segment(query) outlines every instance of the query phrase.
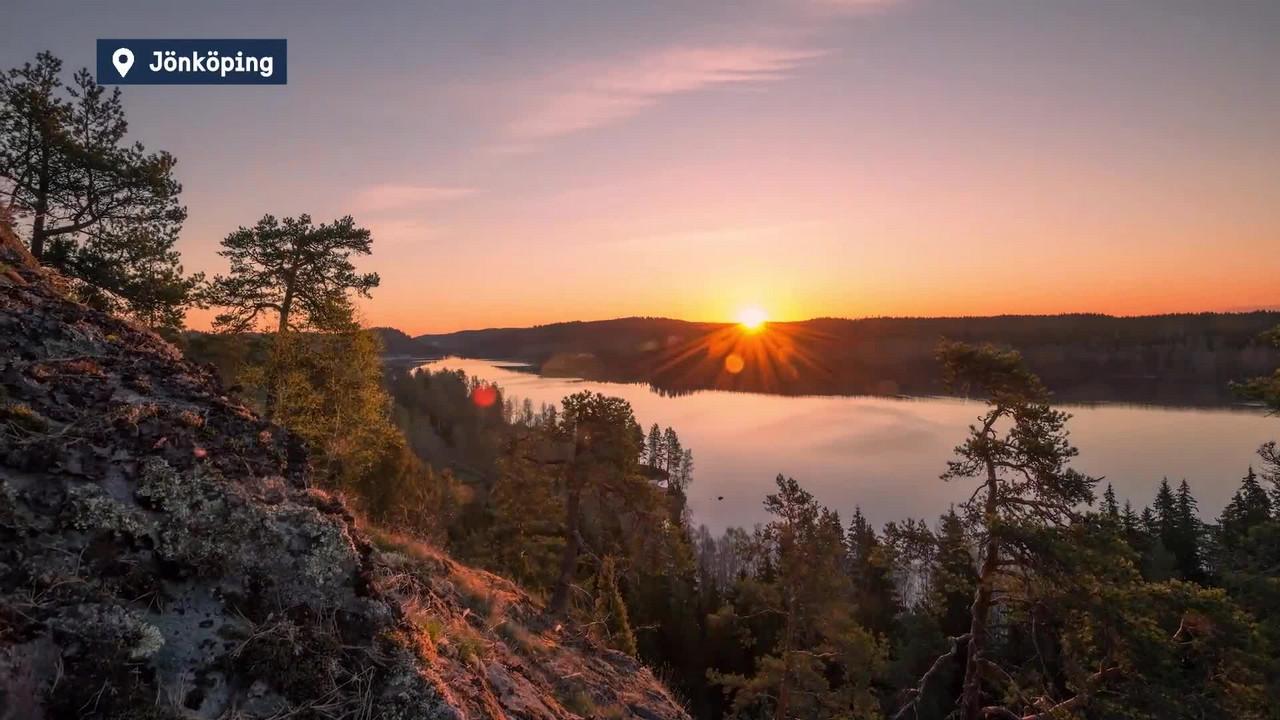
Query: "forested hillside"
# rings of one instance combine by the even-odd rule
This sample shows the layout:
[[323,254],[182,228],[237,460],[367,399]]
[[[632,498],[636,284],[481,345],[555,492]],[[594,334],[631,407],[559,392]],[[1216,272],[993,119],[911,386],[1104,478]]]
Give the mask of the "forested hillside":
[[[938,480],[972,487],[971,500],[930,518],[906,518],[873,528],[856,507],[826,508],[804,489],[803,478],[776,477],[776,492],[762,499],[770,522],[714,536],[682,510],[689,485],[697,485],[693,448],[683,447],[676,429],[642,431],[622,400],[584,393],[566,398],[562,408],[513,402],[496,386],[449,371],[396,374],[390,385],[398,422],[416,451],[433,465],[450,467],[451,498],[439,539],[460,556],[508,575],[599,627],[603,640],[662,669],[698,718],[1113,718],[1265,717],[1280,687],[1276,628],[1268,608],[1276,599],[1276,537],[1280,530],[1280,458],[1273,443],[1240,460],[1239,490],[1219,518],[1203,517],[1188,483],[1163,483],[1154,498],[1118,498],[1110,486],[1087,474],[1089,463],[1069,442],[1070,417],[1048,403],[1048,390],[1015,352],[951,340],[934,351],[939,382],[988,403],[975,427],[956,427],[957,452]],[[1243,398],[1280,403],[1274,374],[1235,386]]]
[[[1010,316],[979,318],[878,318],[858,320],[828,319],[769,324],[768,337],[745,334],[734,325],[645,318],[565,323],[523,329],[496,329],[417,337],[418,342],[444,354],[525,361],[551,375],[574,375],[593,379],[647,383],[670,394],[715,388],[786,394],[939,394],[947,392],[937,374],[932,352],[941,338],[994,343],[1019,349],[1030,368],[1051,385],[1058,400],[1073,402],[1131,402],[1178,405],[1214,405],[1236,401],[1226,388],[1230,379],[1261,374],[1280,363],[1280,351],[1258,341],[1258,334],[1280,321],[1280,312],[1210,313],[1140,317],[1115,317],[1100,315]],[[759,355],[763,363],[750,363],[744,372],[723,372],[730,354]]]
[[400,357],[418,359],[424,359],[434,357],[437,351],[426,343],[421,342],[394,328],[384,327],[378,327],[369,329],[379,340],[383,355],[391,357]]

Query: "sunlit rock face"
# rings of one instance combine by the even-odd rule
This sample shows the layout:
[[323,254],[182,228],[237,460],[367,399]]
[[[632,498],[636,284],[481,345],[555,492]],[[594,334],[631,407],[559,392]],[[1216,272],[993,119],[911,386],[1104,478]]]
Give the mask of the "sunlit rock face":
[[306,450],[297,438],[257,417],[222,389],[212,369],[187,362],[176,349],[149,331],[71,301],[57,278],[38,269],[5,226],[0,228],[0,628],[0,717],[149,719],[241,717],[466,718],[687,717],[650,673],[630,658],[595,647],[582,634],[557,626],[527,594],[500,578],[459,565],[437,551],[404,538],[359,529],[343,501],[313,487]]

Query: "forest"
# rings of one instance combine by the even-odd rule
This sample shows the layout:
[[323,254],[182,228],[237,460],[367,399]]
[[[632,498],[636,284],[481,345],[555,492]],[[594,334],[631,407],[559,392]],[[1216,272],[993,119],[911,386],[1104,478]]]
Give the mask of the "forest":
[[[1276,601],[1280,514],[1280,456],[1274,443],[1261,447],[1255,464],[1242,457],[1239,490],[1219,518],[1201,518],[1190,486],[1164,481],[1155,498],[1117,498],[1112,488],[1078,472],[1067,431],[1069,416],[1050,405],[1048,392],[1016,352],[955,342],[939,348],[940,373],[954,388],[986,400],[986,410],[968,432],[957,427],[957,452],[938,480],[972,485],[972,499],[933,518],[907,518],[875,529],[853,508],[823,508],[797,479],[779,475],[776,492],[763,499],[771,522],[713,536],[684,512],[685,493],[696,478],[675,430],[643,430],[622,401],[597,395],[571,395],[560,408],[523,405],[480,380],[449,371],[398,373],[390,380],[397,422],[423,459],[453,468],[451,508],[437,538],[456,554],[546,594],[552,606],[598,626],[602,641],[662,669],[697,717],[1027,717],[1267,717],[1277,693],[1276,626],[1267,609]],[[1276,401],[1275,377],[1236,386],[1247,397]]]
[[[520,583],[562,622],[584,628],[602,645],[650,664],[698,718],[993,718],[1275,718],[1280,702],[1280,446],[1269,442],[1239,464],[1238,492],[1219,517],[1203,517],[1189,485],[1164,483],[1154,498],[1121,498],[1086,469],[1069,435],[1070,416],[1055,406],[1098,372],[1106,382],[1151,375],[1158,391],[1195,386],[1194,398],[1236,397],[1280,412],[1280,329],[1262,333],[1270,313],[1132,319],[1080,316],[1051,319],[814,321],[800,330],[836,339],[835,348],[880,348],[865,361],[905,367],[895,393],[939,389],[983,402],[971,426],[955,428],[956,450],[937,480],[971,488],[969,499],[930,518],[907,518],[873,528],[856,507],[824,508],[798,478],[781,475],[763,503],[770,521],[712,536],[687,510],[687,491],[697,483],[695,454],[661,418],[638,419],[623,399],[585,391],[537,408],[478,378],[384,366],[378,337],[361,327],[354,299],[371,295],[381,280],[354,264],[372,253],[372,233],[349,216],[318,223],[307,215],[263,218],[230,231],[220,245],[229,270],[211,278],[184,274],[173,244],[185,215],[170,156],[125,143],[123,105],[83,71],[64,89],[60,61],[46,54],[4,76],[0,154],[12,209],[34,258],[65,276],[74,297],[165,333],[194,361],[213,365],[234,397],[306,441],[319,489],[342,495],[367,526],[412,537]],[[849,377],[892,379],[838,355],[814,361],[818,379],[846,390]],[[213,334],[180,333],[184,310],[197,303],[217,308]],[[596,361],[665,351],[645,329]],[[559,328],[530,357],[555,353]],[[810,387],[800,374],[783,392]]]
[[[482,330],[409,338],[388,330],[383,334],[394,354],[428,357],[448,355],[524,361],[544,374],[623,382],[645,382],[658,391],[672,395],[711,389],[798,395],[818,394],[935,395],[947,393],[932,356],[939,338],[1017,347],[1026,361],[1063,402],[1122,402],[1183,406],[1221,405],[1239,401],[1227,388],[1232,379],[1261,374],[1280,363],[1280,353],[1257,339],[1260,333],[1280,322],[1280,312],[1210,313],[1132,317],[1093,315],[832,319],[769,323],[768,337],[741,338],[732,324],[687,322],[660,318],[626,318],[606,321],[560,323],[530,328]],[[761,353],[771,362],[736,373],[721,373],[727,355]]]

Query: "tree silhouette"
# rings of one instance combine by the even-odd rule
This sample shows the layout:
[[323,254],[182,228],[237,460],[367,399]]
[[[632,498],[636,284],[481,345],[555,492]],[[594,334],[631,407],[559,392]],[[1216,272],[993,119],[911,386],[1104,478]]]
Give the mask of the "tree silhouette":
[[207,295],[209,303],[226,309],[215,318],[215,327],[223,331],[240,332],[256,329],[264,316],[275,315],[277,333],[298,329],[338,329],[351,320],[350,292],[367,298],[380,281],[376,273],[357,274],[350,258],[354,255],[368,255],[371,251],[371,236],[368,230],[356,226],[350,215],[325,224],[314,225],[310,216],[305,214],[295,218],[287,217],[282,220],[267,214],[252,228],[241,227],[223,240],[220,255],[230,260],[230,274],[215,276]]
[[84,283],[77,290],[85,302],[109,311],[127,313],[151,325],[181,326],[184,310],[196,300],[195,291],[204,279],[200,275],[185,277],[174,245],[187,211],[177,200],[182,188],[172,175],[177,161],[166,152],[148,153],[141,144],[125,142],[128,126],[118,87],[108,93],[85,68],[76,72],[69,87],[61,83],[62,60],[44,51],[35,60],[0,75],[0,177],[4,180],[7,210],[30,219],[29,248],[38,261]]
[[984,678],[991,677],[993,664],[987,654],[991,617],[997,585],[1004,578],[1037,573],[1037,557],[1044,552],[1042,528],[1064,527],[1077,516],[1077,506],[1092,502],[1095,480],[1066,467],[1077,451],[1068,441],[1065,425],[1069,416],[1048,406],[1048,391],[1026,367],[1018,353],[989,346],[976,346],[955,342],[943,342],[938,351],[948,386],[986,398],[987,410],[978,418],[942,477],[949,481],[975,478],[979,482],[963,508],[969,532],[976,539],[981,552],[968,632],[954,639],[951,656],[964,646],[965,667],[959,714],[966,720],[976,720],[1002,708],[983,708]]
[[1223,545],[1228,549],[1233,549],[1241,545],[1252,529],[1269,521],[1272,516],[1272,506],[1271,499],[1260,483],[1252,465],[1242,480],[1241,486],[1233,495],[1232,499],[1224,508],[1219,518],[1219,536]]

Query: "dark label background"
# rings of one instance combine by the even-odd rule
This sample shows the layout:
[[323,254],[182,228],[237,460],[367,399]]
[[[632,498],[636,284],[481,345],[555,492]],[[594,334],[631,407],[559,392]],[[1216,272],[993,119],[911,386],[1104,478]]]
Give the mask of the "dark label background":
[[[287,85],[287,39],[97,39],[97,81],[101,84],[127,84],[150,85],[163,84],[186,85]],[[154,51],[176,51],[178,57],[190,57],[194,51],[203,56],[212,51],[217,51],[220,56],[235,56],[236,52],[243,52],[245,57],[273,57],[272,75],[264,78],[258,71],[246,72],[230,71],[223,77],[221,71],[183,72],[152,71],[150,67],[155,61]],[[112,55],[120,48],[128,48],[134,55],[134,62],[125,77],[120,76],[112,61]]]

